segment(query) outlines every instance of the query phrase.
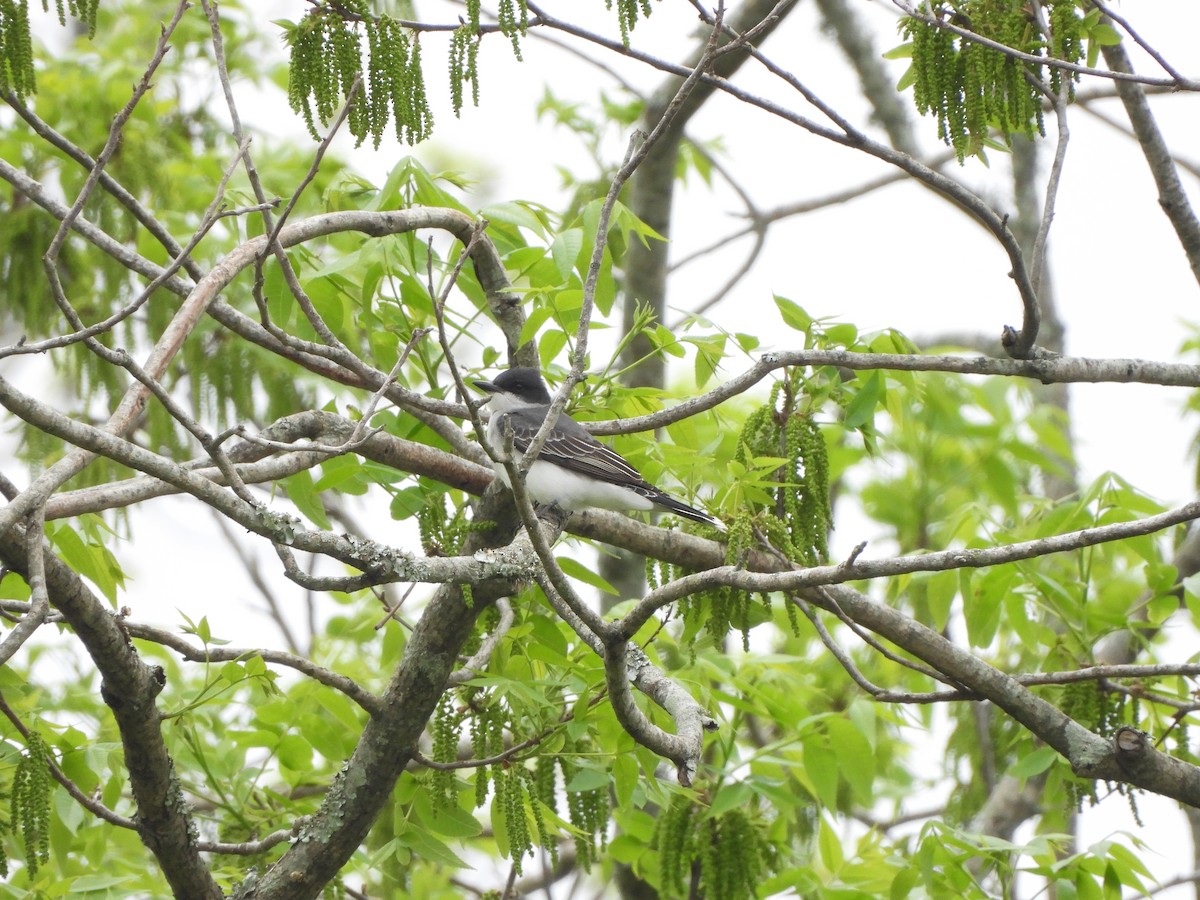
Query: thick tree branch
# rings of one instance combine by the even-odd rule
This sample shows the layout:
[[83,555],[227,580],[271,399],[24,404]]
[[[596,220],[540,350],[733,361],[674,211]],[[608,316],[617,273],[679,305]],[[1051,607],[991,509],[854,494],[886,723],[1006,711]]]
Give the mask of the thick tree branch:
[[588,430],[597,435],[620,434],[651,430],[671,424],[713,407],[752,388],[774,370],[791,366],[826,366],[856,370],[935,371],[974,375],[996,375],[1029,378],[1045,383],[1141,383],[1185,387],[1200,387],[1200,366],[1131,359],[1099,359],[1079,357],[1053,357],[1024,360],[977,356],[878,354],[837,351],[802,350],[765,353],[754,366],[708,392],[656,413],[608,422],[587,422]]
[[367,540],[304,529],[298,519],[242,500],[207,479],[159,455],[149,452],[101,429],[68,419],[44,404],[13,389],[8,382],[0,378],[0,404],[29,423],[91,453],[101,455],[175,485],[255,533],[303,551],[330,556],[362,570],[375,583],[405,581],[473,583],[495,577],[528,577],[535,564],[533,557],[517,557],[497,552],[481,559],[470,556],[454,558],[420,557]]
[[824,585],[842,584],[846,582],[907,574],[920,571],[947,571],[962,568],[981,568],[1068,551],[1152,533],[1200,518],[1200,499],[1157,515],[1064,533],[1044,538],[976,549],[958,549],[873,560],[852,559],[841,564],[811,567],[784,572],[752,572],[736,566],[723,565],[678,578],[651,592],[618,623],[609,625],[628,640],[661,607],[680,598],[719,586],[730,586],[753,593],[776,591],[797,591]]
[[[499,579],[475,584],[472,605],[465,604],[460,588],[448,585],[438,589],[410,636],[402,659],[383,696],[380,712],[372,715],[352,755],[329,790],[322,805],[281,859],[249,890],[256,900],[312,900],[356,851],[390,795],[395,781],[408,763],[420,737],[455,668],[457,656],[472,631],[476,616],[490,603],[515,591],[512,580]],[[497,522],[505,520],[504,501],[498,492],[488,494],[477,517]],[[509,554],[532,554],[527,533],[522,532],[509,548]],[[464,551],[469,554],[485,552],[480,532],[472,532]]]
[[[1159,202],[1176,232],[1194,276],[1200,283],[1200,223],[1180,180],[1165,139],[1159,129],[1141,84],[1122,79],[1116,82],[1117,93],[1124,105],[1135,135],[1146,159],[1159,192]],[[1115,75],[1127,75],[1132,72],[1132,65],[1122,44],[1101,47],[1104,59]]]
[[[835,607],[861,625],[931,665],[956,682],[1002,708],[1067,759],[1078,776],[1133,784],[1192,805],[1200,805],[1200,769],[1139,744],[1130,761],[1111,743],[1090,732],[1030,691],[1015,678],[999,671],[898,610],[875,601],[841,584],[800,591],[809,602],[835,613]],[[656,551],[663,558],[687,567],[713,567],[708,574],[716,572],[725,555],[721,545],[697,537],[654,528],[609,514],[589,512],[574,523],[578,532],[640,552]],[[763,589],[757,574],[741,570],[744,580],[730,572],[720,580],[753,591]],[[773,556],[751,556],[746,565],[777,571],[780,561]]]
[[[53,555],[45,554],[46,586],[53,605],[63,616],[87,650],[101,676],[101,695],[114,714],[121,735],[126,767],[138,812],[136,822],[139,836],[156,857],[175,896],[202,899],[223,897],[197,847],[194,825],[163,738],[160,713],[154,701],[163,686],[163,670],[142,663],[120,621],[89,590],[80,577]],[[0,559],[28,579],[29,559],[20,527],[0,533]]]

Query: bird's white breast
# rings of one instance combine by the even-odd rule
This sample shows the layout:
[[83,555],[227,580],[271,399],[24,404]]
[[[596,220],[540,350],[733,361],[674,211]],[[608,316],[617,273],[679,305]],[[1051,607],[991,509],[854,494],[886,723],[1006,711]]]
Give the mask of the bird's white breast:
[[[533,501],[544,504],[557,503],[560,507],[570,510],[592,507],[614,510],[649,510],[655,507],[649,499],[627,488],[589,478],[549,462],[538,460],[530,467],[525,479],[526,488]],[[503,455],[505,443],[500,415],[494,410],[488,426],[488,441],[496,453]],[[496,461],[494,468],[498,476],[506,486],[511,487],[511,482],[504,464]],[[513,454],[518,460],[523,456],[519,451]]]

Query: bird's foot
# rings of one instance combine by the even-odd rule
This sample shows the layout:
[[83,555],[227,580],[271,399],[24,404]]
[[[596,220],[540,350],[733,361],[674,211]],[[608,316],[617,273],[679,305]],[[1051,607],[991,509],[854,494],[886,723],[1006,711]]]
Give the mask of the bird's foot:
[[556,502],[548,504],[535,504],[535,512],[539,519],[544,519],[553,523],[557,528],[561,529],[565,524],[571,514],[571,510],[565,509]]

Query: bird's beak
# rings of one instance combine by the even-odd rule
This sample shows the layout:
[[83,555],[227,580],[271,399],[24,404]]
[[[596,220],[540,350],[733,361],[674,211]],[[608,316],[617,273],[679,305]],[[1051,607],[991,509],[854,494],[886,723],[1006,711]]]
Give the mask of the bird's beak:
[[488,402],[491,398],[491,396],[499,392],[500,388],[490,381],[486,380],[473,381],[474,386],[479,390],[489,395],[480,401],[480,405]]

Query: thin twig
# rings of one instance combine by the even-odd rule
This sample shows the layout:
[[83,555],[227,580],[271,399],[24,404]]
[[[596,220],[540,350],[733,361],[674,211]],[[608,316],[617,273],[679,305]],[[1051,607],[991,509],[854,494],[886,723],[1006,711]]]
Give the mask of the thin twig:
[[45,573],[44,507],[39,507],[30,515],[26,530],[26,550],[28,561],[28,569],[25,578],[30,590],[31,600],[27,611],[0,644],[0,666],[6,664],[23,644],[27,641],[46,620],[49,610],[49,601]]
[[1094,68],[1053,57],[1022,52],[1000,42],[990,39],[964,28],[947,18],[943,19],[922,12],[903,0],[893,0],[894,4],[907,16],[929,25],[955,34],[961,38],[997,51],[1011,58],[1038,66],[1046,66],[1097,78],[1149,86],[1165,87],[1180,91],[1200,91],[1200,79],[1181,77],[1159,78],[1115,70]]
[[515,615],[510,598],[499,598],[495,604],[499,614],[499,620],[496,626],[480,643],[478,650],[458,669],[451,673],[447,680],[447,686],[455,686],[474,678],[486,668],[496,647],[512,627],[515,621]]
[[261,648],[240,648],[206,645],[201,650],[182,637],[162,629],[124,619],[123,623],[130,636],[168,647],[189,661],[203,663],[241,661],[255,657],[261,658],[265,663],[287,667],[347,696],[368,713],[375,714],[380,708],[380,699],[350,678],[325,668],[302,656],[284,651]]
[[[137,823],[133,819],[122,816],[86,794],[51,760],[47,760],[47,766],[51,775],[68,793],[74,800],[98,818],[118,827],[137,830]],[[5,716],[24,739],[28,740],[30,731],[7,703],[1,692],[0,694],[0,712]]]

